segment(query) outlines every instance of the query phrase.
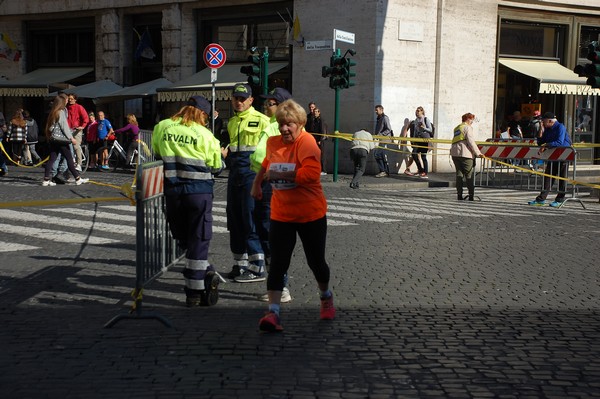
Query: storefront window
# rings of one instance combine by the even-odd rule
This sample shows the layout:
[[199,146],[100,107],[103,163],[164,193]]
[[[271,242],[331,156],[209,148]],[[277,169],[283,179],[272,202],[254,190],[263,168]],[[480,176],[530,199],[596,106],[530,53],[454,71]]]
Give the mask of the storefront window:
[[499,54],[504,55],[521,56],[545,58],[557,58],[561,59],[564,53],[564,47],[566,27],[562,25],[546,25],[526,23],[515,21],[503,20],[501,26]]
[[[574,128],[573,137],[574,143],[597,143],[597,123],[598,117],[597,96],[589,95],[576,96],[575,105],[575,111],[573,123]],[[585,64],[590,62],[587,60],[588,46],[591,42],[600,40],[600,27],[582,26],[579,39],[578,64]],[[599,154],[594,155],[594,148],[578,148],[578,162],[585,163],[597,163],[593,160]]]

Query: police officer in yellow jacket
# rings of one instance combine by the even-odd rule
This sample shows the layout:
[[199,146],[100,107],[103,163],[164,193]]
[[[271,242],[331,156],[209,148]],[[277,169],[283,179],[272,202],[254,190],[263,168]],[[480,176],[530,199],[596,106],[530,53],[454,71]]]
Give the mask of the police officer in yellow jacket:
[[227,199],[227,223],[230,234],[230,246],[235,262],[228,277],[238,282],[256,282],[265,280],[265,261],[264,254],[253,218],[255,202],[250,193],[256,173],[251,168],[250,156],[255,151],[261,134],[270,124],[269,118],[252,107],[253,99],[251,87],[245,84],[236,84],[233,89],[231,101],[234,114],[229,120],[227,128],[229,135],[229,146],[228,161],[229,169]]
[[221,171],[221,154],[220,143],[206,127],[210,117],[211,105],[204,97],[194,96],[172,117],[158,123],[154,129],[152,139],[152,148],[155,154],[164,161],[164,188],[167,218],[173,236],[186,251],[185,258],[186,263],[183,271],[187,306],[214,305],[218,300],[218,287],[219,279],[208,259],[209,244],[212,237],[212,209],[214,180],[212,174]]

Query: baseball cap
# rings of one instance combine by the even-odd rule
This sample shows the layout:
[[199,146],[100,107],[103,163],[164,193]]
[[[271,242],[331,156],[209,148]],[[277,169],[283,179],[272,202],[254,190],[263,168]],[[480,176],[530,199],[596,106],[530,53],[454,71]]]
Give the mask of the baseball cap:
[[278,103],[280,104],[285,101],[292,98],[291,94],[287,90],[283,88],[277,87],[267,94],[259,96],[262,98],[269,99],[274,99]]
[[187,105],[189,105],[193,106],[198,109],[205,112],[206,114],[210,115],[212,107],[210,103],[207,99],[202,96],[193,96],[189,98]]
[[556,115],[553,112],[549,111],[545,113],[544,113],[542,117],[542,119],[556,119]]
[[248,98],[252,96],[252,90],[250,86],[246,84],[243,84],[239,83],[241,84],[236,84],[233,89],[232,94],[233,97],[239,97]]

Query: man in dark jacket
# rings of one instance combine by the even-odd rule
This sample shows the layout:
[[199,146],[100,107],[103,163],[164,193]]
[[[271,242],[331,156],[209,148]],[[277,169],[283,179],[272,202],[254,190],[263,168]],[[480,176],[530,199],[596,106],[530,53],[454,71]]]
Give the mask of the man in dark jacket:
[[[376,105],[375,110],[377,117],[375,131],[374,130],[375,136],[385,136],[392,137],[392,130],[388,116],[384,114],[384,109],[382,105]],[[379,168],[379,173],[374,177],[384,177],[389,176],[389,165],[387,159],[386,149],[389,144],[380,144],[379,147],[374,150],[374,157]]]

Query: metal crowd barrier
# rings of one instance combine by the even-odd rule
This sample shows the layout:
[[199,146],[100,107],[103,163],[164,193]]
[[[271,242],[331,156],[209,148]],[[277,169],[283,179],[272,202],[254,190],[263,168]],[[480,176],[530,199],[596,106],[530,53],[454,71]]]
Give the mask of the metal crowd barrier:
[[176,241],[171,235],[166,218],[165,209],[165,198],[163,190],[163,161],[155,161],[140,165],[137,170],[136,205],[136,284],[132,295],[134,302],[130,313],[118,315],[104,325],[108,329],[121,320],[128,319],[157,319],[166,326],[171,327],[171,323],[162,315],[152,312],[142,312],[142,292],[146,285],[158,278],[172,266],[184,257],[185,251],[178,246]]
[[[138,147],[138,154],[141,154],[143,152],[145,160],[138,157],[138,163],[151,162],[157,161],[152,150],[152,130],[148,130],[140,129],[139,134],[139,139],[142,143]],[[144,148],[148,149],[146,152]]]
[[572,194],[568,200],[577,200],[585,208],[582,201],[577,198],[578,189],[575,183],[577,171],[576,163],[577,153],[573,147],[567,147],[545,148],[537,146],[535,140],[522,140],[488,139],[484,145],[479,145],[479,149],[486,158],[482,159],[478,169],[475,182],[477,186],[508,188],[513,189],[522,189],[539,191],[543,188],[544,176],[537,173],[545,171],[547,163],[559,161],[568,163],[569,170],[568,175],[570,181],[566,181],[566,192]]

